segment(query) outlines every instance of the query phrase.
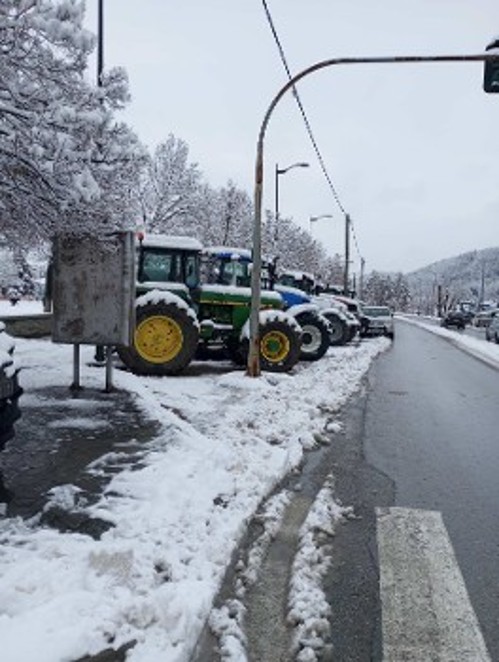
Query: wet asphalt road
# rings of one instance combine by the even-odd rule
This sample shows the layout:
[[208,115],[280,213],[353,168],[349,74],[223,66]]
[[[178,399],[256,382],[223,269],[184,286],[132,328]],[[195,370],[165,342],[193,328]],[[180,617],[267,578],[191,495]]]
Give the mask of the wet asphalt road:
[[43,524],[64,531],[76,531],[98,538],[108,527],[107,523],[89,518],[82,513],[71,512],[57,504],[48,505],[51,490],[72,484],[79,490],[76,496],[76,504],[92,504],[98,500],[115,473],[126,467],[138,467],[143,453],[158,431],[155,423],[145,418],[138,409],[131,395],[122,391],[107,393],[87,388],[73,394],[67,387],[52,387],[36,390],[29,388],[29,370],[22,375],[25,392],[20,400],[22,417],[16,424],[16,435],[0,454],[0,505],[4,514],[9,517],[18,516],[25,518],[40,516]]
[[380,357],[371,369],[364,427],[364,449],[367,462],[393,483],[394,505],[440,511],[452,542],[472,603],[478,618],[492,659],[499,661],[499,466],[499,372],[456,348],[448,341],[411,325],[398,323],[396,340],[391,351]]
[[[323,584],[331,609],[331,645],[319,656],[322,661],[361,662],[379,662],[383,659],[375,508],[393,505],[441,511],[492,659],[499,662],[499,529],[497,525],[499,497],[499,372],[456,348],[446,340],[411,325],[397,322],[395,343],[375,361],[361,390],[349,403],[342,413],[343,429],[332,435],[331,446],[320,451],[318,463],[313,453],[307,457],[300,480],[303,490],[314,494],[320,487],[324,474],[307,468],[307,464],[327,466],[335,475],[335,495],[343,504],[353,505],[356,518],[339,528],[332,542],[332,565]],[[248,609],[248,641],[269,639],[268,628],[261,627]],[[215,653],[216,643],[204,641],[193,660],[197,662],[222,659]],[[273,572],[281,572],[289,561],[284,554],[273,554],[282,542],[280,533],[268,554],[277,558]],[[284,650],[277,656],[274,648],[272,656],[248,657],[259,662],[288,659]],[[259,590],[273,592],[273,584],[263,574]]]

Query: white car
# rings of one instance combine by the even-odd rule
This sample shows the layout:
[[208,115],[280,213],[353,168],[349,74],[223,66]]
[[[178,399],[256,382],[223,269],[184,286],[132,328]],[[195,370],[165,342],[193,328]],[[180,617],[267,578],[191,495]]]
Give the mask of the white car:
[[386,306],[376,306],[362,305],[360,321],[361,325],[359,333],[361,337],[379,335],[384,335],[392,339],[394,338],[394,331],[393,312]]
[[477,313],[475,315],[472,322],[475,327],[488,327],[493,319],[499,311],[499,309],[495,308],[489,308],[491,309],[484,310]]

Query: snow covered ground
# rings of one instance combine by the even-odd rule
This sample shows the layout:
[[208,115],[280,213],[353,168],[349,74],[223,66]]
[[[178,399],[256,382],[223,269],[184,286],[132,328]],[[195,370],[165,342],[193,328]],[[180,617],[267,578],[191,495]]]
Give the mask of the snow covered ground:
[[[389,347],[389,341],[382,338],[347,347],[331,348],[325,358],[313,364],[300,363],[292,374],[266,374],[254,380],[227,364],[227,371],[196,369],[196,374],[170,378],[138,377],[124,371],[114,370],[115,385],[134,394],[139,407],[161,424],[162,433],[154,441],[141,469],[116,474],[98,503],[90,507],[80,503],[72,485],[60,486],[51,497],[68,509],[88,509],[90,515],[114,524],[98,541],[84,535],[57,532],[32,521],[3,517],[0,521],[0,634],[2,662],[63,662],[136,640],[137,644],[127,655],[130,662],[187,661],[210,611],[232,554],[253,515],[285,476],[301,463],[305,451],[327,441],[327,428],[339,426],[339,410],[356,389],[374,357]],[[16,339],[16,359],[22,368],[21,381],[28,398],[38,388],[72,383],[72,347],[52,344],[49,340]],[[304,574],[303,569],[315,552],[306,528],[296,567],[290,610],[298,632],[307,630],[307,591],[316,596],[320,586],[320,572]],[[349,511],[334,503],[333,490],[325,488],[316,507],[331,525]],[[92,358],[93,348],[82,347],[82,385],[102,389],[103,371],[85,368],[85,362]],[[24,302],[15,307],[0,301],[0,313],[40,312],[40,302]],[[75,400],[73,406],[75,419],[88,420],[89,412],[84,400],[81,413]],[[282,511],[286,496],[277,497],[280,507],[269,505],[267,511]],[[248,570],[257,574],[258,561]],[[298,585],[303,599],[295,598]],[[231,659],[244,660],[242,652]]]
[[[267,499],[285,476],[299,465],[306,451],[327,442],[327,431],[341,426],[341,408],[359,385],[374,358],[391,345],[387,339],[378,337],[352,346],[331,348],[323,359],[312,364],[300,363],[291,374],[266,374],[254,380],[228,365],[226,371],[204,369],[176,378],[138,377],[123,371],[114,370],[115,385],[132,393],[143,412],[160,423],[161,431],[146,455],[143,468],[117,473],[96,505],[81,504],[72,485],[60,486],[51,498],[66,509],[83,510],[114,525],[98,539],[41,527],[36,518],[30,521],[4,517],[0,521],[0,637],[2,662],[64,662],[136,640],[137,644],[127,653],[129,662],[187,662],[206,619],[221,633],[227,660],[244,661],[244,637],[238,630],[241,620],[211,607],[233,552],[256,511],[265,503],[263,518],[268,521],[267,536],[272,536],[287,501],[284,492]],[[325,484],[304,527],[290,585],[289,621],[296,624],[296,641],[304,631],[309,637],[315,615],[307,608],[311,601],[321,606],[320,579],[325,560],[314,546],[312,532],[318,520],[325,531],[350,512],[334,502],[334,489]],[[72,375],[71,347],[52,344],[49,340],[16,340],[16,355],[26,396],[44,386],[70,384]],[[428,329],[465,345],[499,359],[499,347],[430,325]],[[102,389],[103,371],[82,368],[82,385]],[[0,301],[0,313],[41,312],[41,304],[25,302],[18,309]],[[255,553],[245,571],[254,580],[265,546]],[[77,401],[73,403],[75,419],[89,420],[88,401],[79,413]],[[82,348],[82,366],[94,355],[91,347]],[[302,659],[316,660],[311,649]]]

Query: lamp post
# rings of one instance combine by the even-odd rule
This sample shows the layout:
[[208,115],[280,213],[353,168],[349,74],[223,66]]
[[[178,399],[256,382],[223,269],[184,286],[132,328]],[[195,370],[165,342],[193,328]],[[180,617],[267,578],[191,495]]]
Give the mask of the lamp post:
[[290,165],[284,168],[279,168],[278,164],[276,164],[275,169],[275,226],[274,239],[277,243],[278,237],[279,211],[279,176],[285,174],[290,170],[296,168],[304,168],[309,167],[309,163],[305,162],[298,162]]
[[104,21],[103,0],[98,0],[98,27],[97,31],[98,35],[97,54],[97,84],[99,87],[102,86],[102,78],[104,63],[104,38],[103,34],[104,28]]
[[[350,252],[350,227],[351,223],[349,215],[345,214],[345,261],[343,281],[344,296],[348,296],[349,292],[349,274]],[[318,216],[311,216],[309,220],[310,224],[310,234],[312,229],[312,224],[317,221],[324,218],[333,218],[333,216],[329,214],[325,214]]]
[[349,289],[349,274],[350,252],[350,224],[351,224],[349,215],[345,213],[345,256],[344,279],[344,296],[350,296]]
[[490,54],[419,56],[376,57],[346,58],[332,58],[314,63],[292,77],[277,93],[273,98],[266,111],[258,133],[255,168],[253,241],[253,267],[251,281],[250,342],[248,355],[247,374],[252,377],[258,377],[260,373],[259,353],[260,349],[259,336],[259,322],[261,262],[261,230],[264,162],[263,156],[265,136],[272,113],[282,97],[302,79],[311,74],[328,67],[342,65],[375,64],[394,64],[460,62],[480,62],[499,61],[499,54],[491,53]]

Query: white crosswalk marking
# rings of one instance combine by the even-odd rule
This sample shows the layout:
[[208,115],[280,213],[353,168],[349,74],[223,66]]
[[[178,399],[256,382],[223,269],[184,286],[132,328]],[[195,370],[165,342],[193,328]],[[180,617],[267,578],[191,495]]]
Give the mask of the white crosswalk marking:
[[470,602],[455,555],[441,516],[438,512],[397,508],[377,508],[377,532],[380,573],[380,591],[382,610],[383,662],[491,662],[476,616]]

